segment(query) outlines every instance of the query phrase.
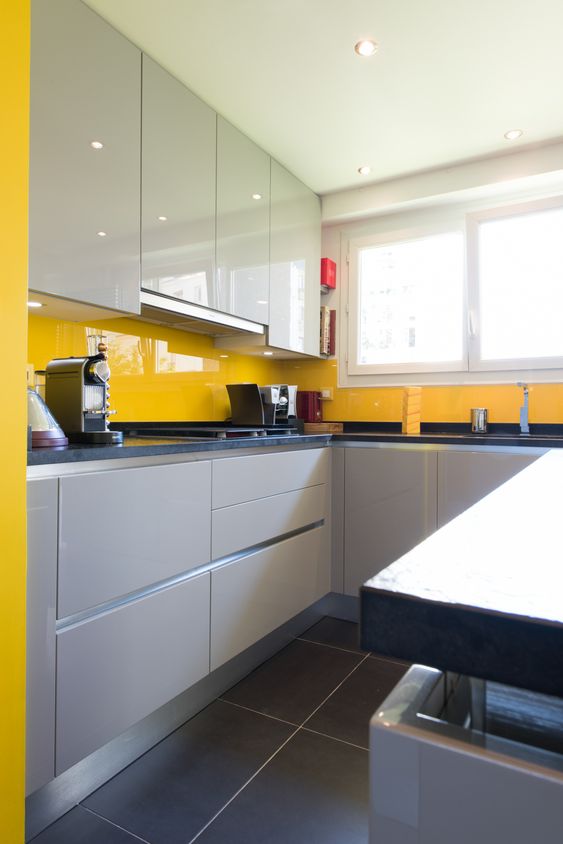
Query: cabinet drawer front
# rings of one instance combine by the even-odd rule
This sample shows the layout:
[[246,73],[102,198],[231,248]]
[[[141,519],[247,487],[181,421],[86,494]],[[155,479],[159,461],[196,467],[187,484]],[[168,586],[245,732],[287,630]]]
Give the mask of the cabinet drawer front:
[[206,573],[61,632],[57,635],[57,775],[131,726],[205,676],[209,670],[209,623],[210,575]]
[[211,646],[211,670],[215,669],[325,595],[330,589],[330,559],[323,554],[323,534],[326,528],[320,527],[282,542],[218,569],[212,573]]
[[197,463],[120,470],[61,478],[58,616],[64,617],[142,588],[210,561],[210,529],[211,473],[209,460]]
[[284,452],[218,460],[213,463],[213,508],[219,508],[289,491],[325,483],[328,477],[328,448],[289,452]]
[[213,511],[212,518],[212,558],[216,559],[317,522],[326,517],[326,485],[320,485],[309,488],[281,494]]

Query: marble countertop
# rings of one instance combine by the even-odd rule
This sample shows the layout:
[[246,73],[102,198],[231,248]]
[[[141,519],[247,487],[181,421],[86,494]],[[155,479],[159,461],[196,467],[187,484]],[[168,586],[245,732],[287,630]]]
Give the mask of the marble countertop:
[[522,687],[563,697],[563,545],[560,522],[563,518],[563,451],[550,451],[367,582],[361,589],[362,619],[362,640],[364,648],[413,662]]

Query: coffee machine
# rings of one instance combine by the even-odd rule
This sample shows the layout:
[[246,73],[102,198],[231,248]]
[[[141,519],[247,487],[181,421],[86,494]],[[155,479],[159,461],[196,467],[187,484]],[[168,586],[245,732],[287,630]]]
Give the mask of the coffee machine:
[[55,416],[70,442],[97,444],[120,444],[123,440],[122,432],[109,430],[108,417],[117,411],[109,411],[109,382],[110,372],[106,353],[107,347],[100,341],[97,354],[87,356],[56,359],[49,362],[46,368],[45,397],[48,407]]

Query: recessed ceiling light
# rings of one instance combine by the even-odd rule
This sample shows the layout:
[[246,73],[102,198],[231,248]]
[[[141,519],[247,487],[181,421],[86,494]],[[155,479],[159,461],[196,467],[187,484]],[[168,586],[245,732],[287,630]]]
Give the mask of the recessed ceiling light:
[[98,150],[102,149],[105,145],[100,141],[95,140],[90,143],[90,145],[93,149]]
[[225,354],[220,354],[219,357],[222,358],[228,358],[229,356]]
[[371,171],[371,167],[367,165],[359,167],[357,172],[361,175],[368,175]]
[[43,304],[39,302],[35,301],[28,301],[26,305],[30,308],[39,308],[43,307]]
[[357,54],[363,57],[369,57],[373,55],[377,52],[378,46],[377,42],[370,39],[362,39],[355,44],[354,49]]
[[272,356],[273,354],[273,352],[271,351],[264,351],[263,354],[265,356]]
[[268,303],[268,301],[266,300],[257,300],[257,302],[256,303],[260,305],[267,305]]
[[253,193],[252,195],[252,199],[257,200],[263,199],[262,198],[262,194],[258,193]]
[[97,234],[100,237],[106,237],[107,235],[107,233],[103,231],[98,231]]
[[166,221],[168,220],[167,216],[161,215],[156,218],[160,221]]
[[504,137],[509,140],[513,140],[517,139],[521,137],[523,133],[523,130],[519,129],[508,130],[504,135]]

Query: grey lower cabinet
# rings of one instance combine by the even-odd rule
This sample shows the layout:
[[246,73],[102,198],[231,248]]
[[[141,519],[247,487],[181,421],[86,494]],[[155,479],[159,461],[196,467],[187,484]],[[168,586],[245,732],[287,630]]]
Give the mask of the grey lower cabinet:
[[442,526],[521,471],[537,459],[536,455],[523,455],[490,451],[485,452],[457,451],[438,452],[438,528]]
[[209,673],[210,573],[205,573],[60,631],[57,637],[56,773],[59,774],[176,696]]
[[58,483],[56,479],[44,479],[29,482],[27,486],[27,510],[28,520],[27,543],[27,619],[26,748],[26,794],[33,792],[52,779],[55,774],[55,670],[56,660],[55,637],[57,566],[57,539]]
[[143,54],[142,161],[142,288],[202,306],[217,307],[215,284],[216,116],[213,110],[149,57]]
[[324,534],[327,528],[322,526],[288,539],[212,571],[211,633],[211,670],[217,668],[325,595],[330,590],[330,557],[325,553]]
[[58,601],[58,617],[63,618],[183,573],[210,560],[211,516],[211,461],[202,461],[159,466],[103,471],[66,477],[60,479],[60,531]]
[[83,3],[72,0],[33,0],[31,35],[29,251],[29,286],[32,290],[121,311],[138,313],[140,308],[140,177],[141,51]]
[[344,568],[344,594],[356,595],[364,582],[415,546],[435,530],[437,523],[437,452],[422,450],[353,447],[345,451]]

